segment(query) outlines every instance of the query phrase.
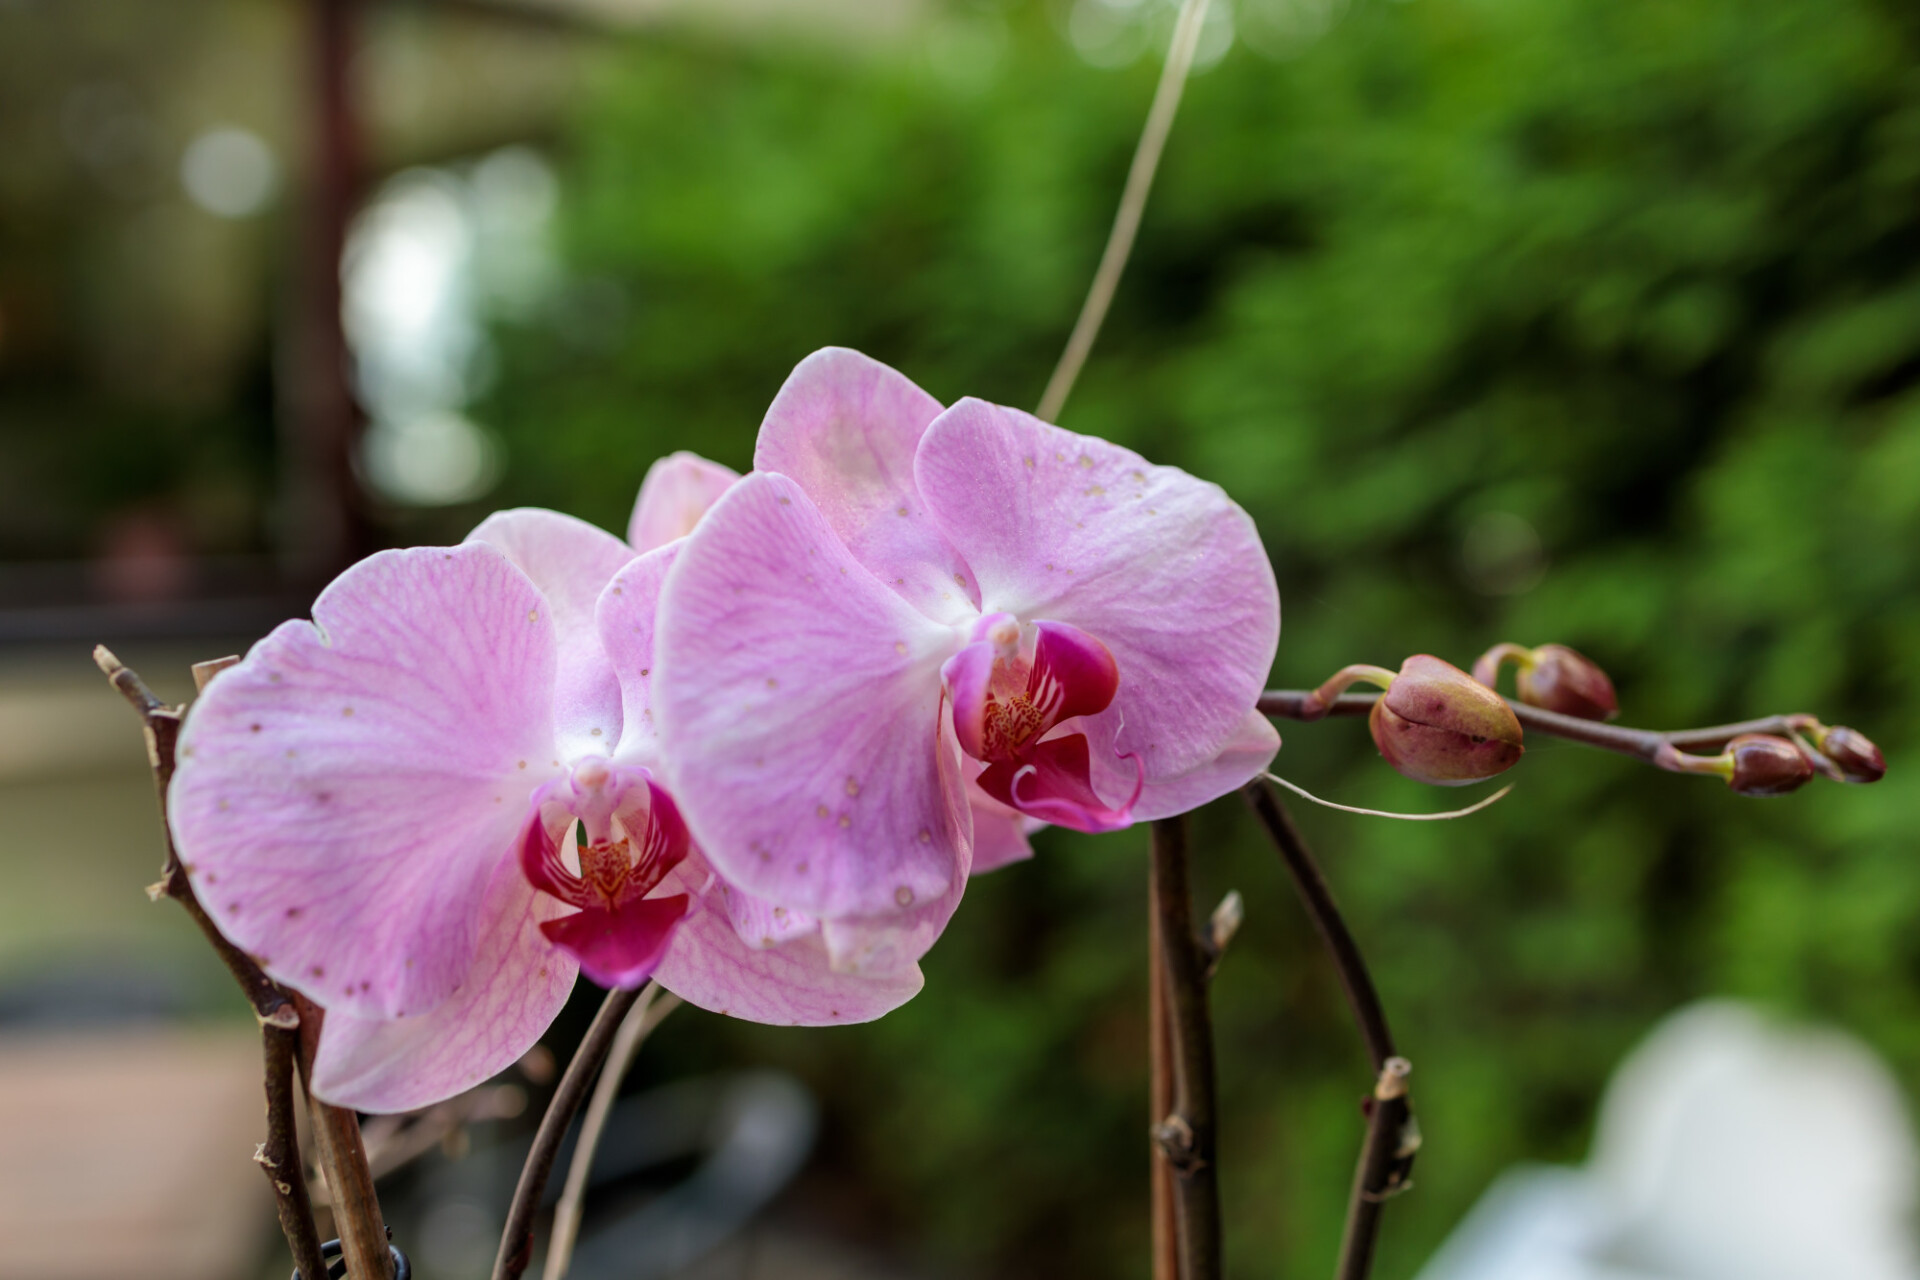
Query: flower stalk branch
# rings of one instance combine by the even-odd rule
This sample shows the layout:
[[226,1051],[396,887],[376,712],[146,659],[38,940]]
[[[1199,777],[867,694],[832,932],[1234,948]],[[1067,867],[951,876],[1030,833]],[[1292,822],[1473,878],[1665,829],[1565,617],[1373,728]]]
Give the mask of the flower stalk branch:
[[577,1236],[595,1154],[623,1080],[644,1042],[661,1022],[683,1002],[651,981],[621,1023],[585,1114],[559,1202],[556,1208],[543,1270],[543,1280],[565,1280]]
[[[178,856],[167,820],[168,789],[174,772],[182,712],[159,699],[140,677],[103,645],[93,651],[96,664],[141,717],[167,849],[160,880],[148,888],[150,899],[171,898],[182,906],[223,961],[252,1007],[262,1031],[268,1135],[255,1154],[273,1190],[279,1220],[295,1265],[304,1277],[326,1275],[299,1151],[292,1083],[301,1020],[288,994],[265,975],[257,964],[218,931],[197,899]],[[195,679],[202,688],[230,659],[197,665]]]
[[534,1221],[560,1147],[574,1117],[587,1096],[588,1089],[611,1050],[616,1035],[628,1013],[644,991],[654,990],[651,982],[643,988],[610,990],[586,1035],[566,1069],[538,1129],[514,1193],[491,1280],[519,1280],[532,1259]]
[[1406,1083],[1412,1064],[1398,1055],[1382,1004],[1364,958],[1335,903],[1324,876],[1285,807],[1267,784],[1255,781],[1244,789],[1245,797],[1280,854],[1300,896],[1335,965],[1377,1080],[1366,1103],[1367,1127],[1353,1183],[1336,1280],[1363,1280],[1370,1273],[1385,1200],[1409,1185],[1406,1181],[1419,1140]]
[[[1726,724],[1663,732],[1606,723],[1563,714],[1506,698],[1506,702],[1524,729],[1627,755],[1672,772],[1700,772],[1681,759],[1681,753],[1716,750],[1745,735],[1769,735],[1790,739],[1804,752],[1815,769],[1835,781],[1864,782],[1876,780],[1885,767],[1876,749],[1855,731],[1839,726],[1828,727],[1805,713],[1782,714]],[[1258,701],[1258,710],[1272,718],[1309,721],[1327,717],[1360,717],[1369,716],[1379,695],[1344,693],[1326,702],[1313,690],[1267,690]]]
[[1207,991],[1208,960],[1194,927],[1189,872],[1188,828],[1185,816],[1156,820],[1151,827],[1151,910],[1155,918],[1170,1049],[1172,1105],[1157,1122],[1152,1137],[1171,1182],[1178,1280],[1218,1280],[1222,1274],[1221,1226],[1216,1173],[1215,1071]]

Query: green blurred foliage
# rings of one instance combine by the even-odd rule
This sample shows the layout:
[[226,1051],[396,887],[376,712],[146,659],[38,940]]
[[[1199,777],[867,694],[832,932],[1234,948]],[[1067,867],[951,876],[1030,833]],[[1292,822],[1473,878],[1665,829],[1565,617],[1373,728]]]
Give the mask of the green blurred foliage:
[[[1288,616],[1274,679],[1311,685],[1340,665],[1434,651],[1463,664],[1496,640],[1571,642],[1614,673],[1629,722],[1668,727],[1799,708],[1859,726],[1886,747],[1895,773],[1874,789],[1818,784],[1770,803],[1551,741],[1536,741],[1509,800],[1466,822],[1422,825],[1301,814],[1369,952],[1415,1074],[1425,1138],[1415,1190],[1390,1211],[1380,1274],[1407,1277],[1500,1168],[1519,1159],[1578,1160],[1610,1067],[1662,1013],[1695,996],[1729,993],[1850,1026],[1920,1085],[1920,869],[1911,838],[1920,612],[1920,29],[1912,8],[1867,0],[1540,0],[1356,3],[1322,39],[1282,62],[1238,48],[1192,84],[1109,326],[1062,421],[1222,482],[1257,518],[1277,567]],[[500,378],[483,415],[507,435],[513,499],[560,506],[619,529],[648,460],[680,447],[746,467],[759,415],[791,365],[815,346],[850,344],[896,365],[936,395],[1032,404],[1066,334],[1106,232],[1156,69],[1089,69],[1038,5],[955,11],[939,42],[871,63],[651,42],[609,56],[563,145],[567,286],[541,321],[501,332]],[[838,1212],[974,1274],[1145,1275],[1144,838],[1054,835],[1033,862],[982,878],[928,964],[925,994],[872,1028],[801,1033],[688,1021],[661,1060],[744,1055],[798,1064],[833,1106],[831,1162],[869,1189]],[[1249,919],[1215,986],[1225,1124],[1221,1151],[1233,1276],[1325,1275],[1334,1252],[1368,1074],[1327,965],[1247,816],[1229,799],[1200,815],[1200,899],[1241,888]],[[1354,721],[1288,727],[1279,769],[1348,803],[1431,811],[1455,800],[1390,776]]]

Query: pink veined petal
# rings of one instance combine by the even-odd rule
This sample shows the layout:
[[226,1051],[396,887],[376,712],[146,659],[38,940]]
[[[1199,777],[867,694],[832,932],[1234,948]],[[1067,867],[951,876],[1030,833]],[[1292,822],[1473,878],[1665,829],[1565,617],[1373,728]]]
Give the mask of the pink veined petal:
[[[1269,719],[1256,711],[1249,711],[1239,730],[1215,757],[1174,778],[1147,781],[1131,813],[1137,823],[1184,813],[1243,786],[1267,770],[1280,746],[1280,736]],[[1087,730],[1093,784],[1101,794],[1122,794],[1134,782],[1132,765],[1114,755],[1114,726],[1099,717],[1078,722]]]
[[652,672],[654,661],[656,615],[663,581],[679,549],[678,543],[660,547],[628,562],[605,587],[596,608],[596,621],[603,649],[618,679],[622,706],[622,730],[614,755],[619,762],[655,766],[659,758],[658,731],[653,707]]
[[907,1002],[924,984],[918,965],[873,975],[834,972],[823,940],[816,931],[768,948],[744,944],[730,922],[722,882],[697,846],[664,883],[662,892],[705,893],[701,905],[685,919],[654,975],[660,984],[696,1007],[749,1021],[775,1025],[832,1025],[870,1021]]
[[965,563],[930,520],[914,484],[914,452],[924,430],[942,411],[939,403],[897,371],[858,352],[826,347],[802,360],[779,391],[763,422],[755,452],[755,470],[789,476],[807,493],[856,560],[933,619],[949,622],[971,617],[978,597]]
[[974,833],[973,856],[971,874],[976,876],[1015,862],[1031,858],[1033,853],[1029,840],[1028,820],[1017,811],[989,797],[975,786],[969,792]]
[[824,918],[883,914],[943,895],[961,873],[970,833],[956,767],[942,764],[940,664],[958,642],[953,630],[932,624],[855,562],[799,487],[785,477],[754,474],[737,484],[684,543],[666,578],[657,632],[655,702],[670,789],[697,840],[723,876],[751,894]]
[[528,885],[510,861],[494,875],[478,919],[479,945],[464,983],[430,1012],[394,1019],[358,1018],[337,1009],[327,1011],[315,1056],[314,1091],[327,1102],[365,1112],[392,1113],[428,1106],[473,1087],[517,1061],[539,1040],[564,1005],[575,982],[576,965],[570,956],[556,950],[540,931],[540,923],[567,909]]
[[522,572],[491,544],[383,552],[347,570],[314,603],[315,623],[284,623],[209,687],[187,716],[168,802],[173,833],[200,900],[225,935],[258,959],[269,974],[348,1016],[390,1018],[430,1011],[465,982],[478,945],[482,899],[496,868],[510,861],[531,790],[557,772],[551,709],[556,643],[546,601]]
[[928,428],[916,457],[917,486],[939,525],[976,574],[984,611],[1009,610],[1024,619],[1063,621],[1097,638],[1113,654],[1121,684],[1105,716],[1117,721],[1122,751],[1141,756],[1149,781],[1178,776],[1216,755],[1252,709],[1269,671],[1279,631],[1279,597],[1272,570],[1251,519],[1218,488],[1173,468],[1153,466],[1125,448],[1050,426],[1022,412],[967,398],[950,408]]
[[777,905],[756,897],[721,880],[718,884],[718,897],[739,940],[750,949],[766,949],[817,933],[820,921],[813,916]]
[[1032,748],[1024,761],[992,764],[981,773],[976,783],[990,798],[1044,821],[1088,833],[1099,833],[1126,828],[1133,820],[1132,808],[1142,792],[1143,777],[1137,773],[1128,800],[1110,807],[1094,789],[1090,778],[1088,744],[1085,734],[1074,733],[1041,741]]
[[685,450],[654,461],[644,478],[628,528],[628,541],[634,551],[644,553],[664,546],[690,533],[702,516],[740,476],[738,472]]
[[556,626],[559,643],[559,667],[553,696],[556,722],[564,758],[587,751],[609,752],[620,735],[621,692],[604,652],[594,620],[596,603],[609,580],[634,556],[632,550],[611,534],[570,516],[537,508],[522,508],[492,514],[470,533],[465,541],[493,544],[521,569],[546,598]]
[[541,931],[555,946],[573,957],[587,978],[604,987],[636,988],[654,972],[690,906],[691,899],[683,893],[669,896],[633,899],[612,908],[597,904],[568,915],[542,922]]

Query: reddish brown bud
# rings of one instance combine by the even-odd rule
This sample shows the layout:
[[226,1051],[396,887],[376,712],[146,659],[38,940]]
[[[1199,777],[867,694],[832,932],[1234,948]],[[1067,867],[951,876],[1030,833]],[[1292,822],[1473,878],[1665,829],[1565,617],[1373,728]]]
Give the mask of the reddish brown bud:
[[1388,762],[1405,776],[1434,785],[1463,785],[1492,777],[1512,766],[1523,752],[1521,727],[1512,711],[1497,694],[1456,667],[1428,654],[1409,657],[1371,711],[1370,726],[1377,745]]
[[1532,650],[1533,665],[1521,665],[1516,678],[1518,697],[1524,703],[1547,710],[1588,720],[1609,720],[1618,714],[1617,698],[1609,677],[1596,663],[1569,647],[1558,644],[1547,644]]
[[1817,742],[1818,748],[1840,771],[1846,781],[1856,783],[1870,783],[1879,781],[1885,775],[1886,767],[1883,755],[1877,746],[1863,734],[1844,726],[1833,726]]
[[1742,795],[1758,797],[1781,795],[1797,789],[1814,776],[1814,765],[1794,743],[1783,737],[1761,734],[1744,734],[1731,739],[1722,758],[1732,761],[1727,785]]

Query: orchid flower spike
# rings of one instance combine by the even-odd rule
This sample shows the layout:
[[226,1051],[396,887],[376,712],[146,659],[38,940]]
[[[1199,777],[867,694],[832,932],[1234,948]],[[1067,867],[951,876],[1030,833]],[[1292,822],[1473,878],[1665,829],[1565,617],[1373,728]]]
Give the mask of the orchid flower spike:
[[[819,921],[745,893],[713,871],[663,781],[650,675],[658,588],[683,539],[641,555],[609,534],[553,511],[515,510],[488,517],[461,546],[381,552],[348,570],[315,601],[313,622],[286,622],[208,686],[183,728],[169,804],[174,838],[199,898],[222,931],[275,977],[326,1008],[311,1084],[318,1097],[367,1112],[410,1110],[461,1092],[512,1063],[537,1041],[567,999],[578,970],[602,985],[634,987],[651,976],[694,1005],[764,1023],[819,1024],[869,1020],[913,996],[922,980],[912,963],[853,975],[832,970]],[[686,512],[643,500],[634,527],[670,531]],[[670,459],[648,479],[653,493],[683,499]]]
[[826,349],[803,360],[778,395],[761,428],[753,473],[732,488],[695,530],[668,576],[660,619],[658,713],[672,787],[692,830],[725,876],[748,891],[824,917],[877,916],[945,894],[957,876],[1028,856],[1027,829],[1046,822],[1095,833],[1190,809],[1258,776],[1279,747],[1278,734],[1254,708],[1278,643],[1279,591],[1252,520],[1217,487],[1113,445],[974,398],[944,408],[898,372],[851,350]]

